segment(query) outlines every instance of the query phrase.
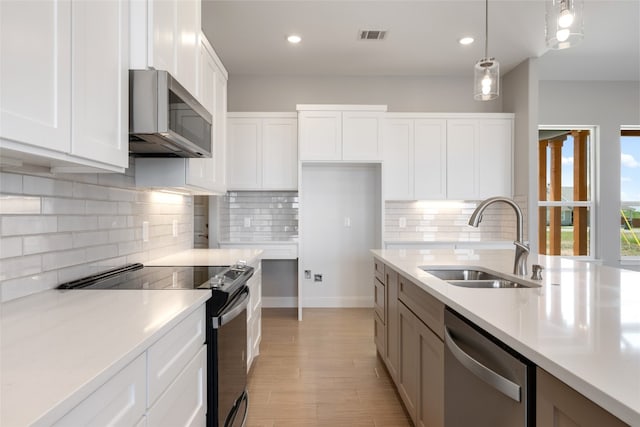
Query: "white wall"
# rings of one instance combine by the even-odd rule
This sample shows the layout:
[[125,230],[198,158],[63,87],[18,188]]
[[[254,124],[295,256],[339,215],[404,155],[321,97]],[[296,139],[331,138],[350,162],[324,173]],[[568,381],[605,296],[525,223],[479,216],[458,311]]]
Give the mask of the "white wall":
[[495,101],[487,102],[474,101],[472,95],[473,87],[471,78],[395,77],[311,77],[281,76],[263,77],[255,76],[231,75],[228,84],[228,111],[295,111],[296,104],[377,104],[388,105],[388,110],[398,112],[502,112],[501,98]]
[[620,126],[625,125],[640,125],[640,82],[621,82],[583,81],[579,82],[557,81],[541,81],[539,87],[539,123],[543,125],[569,126],[574,125],[599,125],[599,145],[596,146],[594,163],[597,169],[596,199],[598,204],[596,212],[596,256],[602,259],[606,265],[619,265],[620,253],[619,215],[620,203]]
[[[381,202],[380,197],[380,165],[345,165],[328,164],[324,165],[302,165],[302,185],[300,193],[300,271],[311,270],[312,280],[302,280],[301,287],[302,307],[373,307],[373,297],[371,285],[373,281],[372,259],[370,249],[379,247]],[[319,283],[313,281],[313,274],[323,274],[323,281]],[[351,226],[345,226],[345,217],[351,218]]]

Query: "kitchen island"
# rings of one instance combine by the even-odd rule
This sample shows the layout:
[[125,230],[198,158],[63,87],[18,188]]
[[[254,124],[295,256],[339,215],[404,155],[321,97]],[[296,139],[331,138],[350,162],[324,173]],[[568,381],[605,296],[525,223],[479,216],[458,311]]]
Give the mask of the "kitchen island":
[[640,426],[640,343],[637,332],[640,322],[640,273],[555,257],[530,255],[528,264],[537,263],[544,267],[539,287],[507,289],[473,289],[454,286],[423,271],[419,266],[457,266],[474,267],[509,274],[513,268],[513,250],[372,250],[373,255],[418,286],[422,290],[456,311],[598,405],[632,426]]

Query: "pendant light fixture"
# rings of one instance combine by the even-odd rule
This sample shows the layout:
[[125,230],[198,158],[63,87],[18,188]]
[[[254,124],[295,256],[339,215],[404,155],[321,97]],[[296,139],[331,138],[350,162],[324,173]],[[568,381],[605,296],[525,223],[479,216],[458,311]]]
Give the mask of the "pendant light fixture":
[[547,0],[546,7],[546,42],[548,47],[554,49],[566,49],[579,43],[583,37],[583,0]]
[[499,95],[499,63],[493,57],[489,57],[488,52],[488,0],[485,0],[485,53],[483,58],[476,62],[474,69],[474,100],[485,101],[496,99]]

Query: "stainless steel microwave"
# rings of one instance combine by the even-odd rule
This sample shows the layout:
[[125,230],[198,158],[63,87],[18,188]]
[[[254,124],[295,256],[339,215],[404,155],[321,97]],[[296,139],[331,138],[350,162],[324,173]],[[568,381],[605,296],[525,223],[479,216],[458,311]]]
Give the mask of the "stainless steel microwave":
[[166,71],[150,70],[129,70],[129,150],[132,155],[142,157],[211,157],[212,147],[212,116],[195,98]]

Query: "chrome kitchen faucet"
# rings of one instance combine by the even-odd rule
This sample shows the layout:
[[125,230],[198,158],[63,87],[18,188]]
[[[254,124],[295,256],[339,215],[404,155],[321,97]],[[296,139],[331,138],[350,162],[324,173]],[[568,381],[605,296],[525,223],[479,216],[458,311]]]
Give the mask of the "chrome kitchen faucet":
[[514,209],[516,216],[516,240],[514,241],[515,249],[514,269],[512,273],[522,276],[526,276],[527,272],[527,257],[530,250],[528,245],[523,240],[523,216],[520,208],[514,200],[504,197],[492,197],[483,201],[476,207],[469,220],[468,224],[474,227],[478,227],[481,221],[484,210],[489,206],[498,202],[503,202],[509,205]]

